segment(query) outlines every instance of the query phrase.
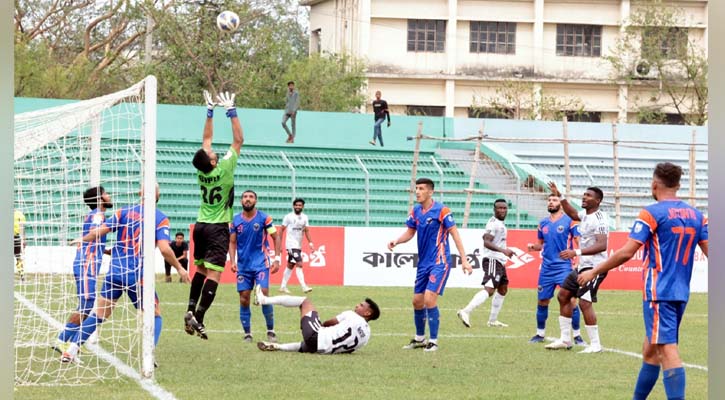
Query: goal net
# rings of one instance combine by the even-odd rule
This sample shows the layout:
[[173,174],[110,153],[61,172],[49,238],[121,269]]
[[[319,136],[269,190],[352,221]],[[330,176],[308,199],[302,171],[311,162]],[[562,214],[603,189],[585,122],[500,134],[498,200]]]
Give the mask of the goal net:
[[[144,182],[144,215],[155,215],[154,180],[155,175],[156,79],[150,76],[130,88],[101,97],[14,115],[14,208],[25,215],[24,234],[21,254],[22,272],[17,262],[14,287],[15,385],[84,385],[101,380],[116,379],[123,375],[122,370],[131,368],[145,377],[152,377],[153,367],[154,218],[144,218],[142,232],[144,276],[143,312],[137,311],[125,295],[120,298],[110,318],[100,325],[96,335],[80,351],[81,364],[62,364],[56,346],[59,334],[79,303],[73,271],[73,262],[77,248],[68,243],[82,236],[83,221],[91,210],[83,201],[83,192],[90,187],[100,185],[112,196],[113,208],[105,211],[106,219],[122,206],[140,203],[139,189]],[[111,256],[106,255],[97,277],[96,294],[98,299]],[[108,233],[106,250],[114,246],[116,233]]]

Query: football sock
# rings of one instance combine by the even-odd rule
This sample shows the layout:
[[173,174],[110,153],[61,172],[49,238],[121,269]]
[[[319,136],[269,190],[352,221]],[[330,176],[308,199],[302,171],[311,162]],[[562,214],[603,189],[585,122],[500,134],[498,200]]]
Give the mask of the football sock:
[[239,312],[241,324],[245,333],[250,333],[251,329],[251,313],[250,308],[251,307],[247,306],[240,305],[240,312]]
[[601,346],[598,329],[598,325],[585,325],[586,330],[588,335],[590,339],[590,345],[593,346]]
[[427,309],[427,316],[430,333],[430,340],[434,342],[437,338],[440,320],[439,322],[439,310],[437,306]]
[[307,287],[306,282],[305,284],[303,269],[298,267],[296,269],[295,267],[296,276],[300,284],[300,286],[304,288]]
[[58,337],[59,340],[63,342],[67,342],[72,339],[75,334],[80,329],[78,329],[80,325],[73,323],[70,322],[66,323],[65,327],[60,333]]
[[416,331],[416,341],[420,337],[424,337],[425,333],[426,313],[427,315],[426,308],[420,309],[414,309],[414,320]]
[[560,339],[564,342],[571,343],[572,338],[571,336],[572,318],[566,317],[560,315],[559,320],[561,335]]
[[74,340],[77,344],[81,345],[87,341],[89,337],[94,333],[97,328],[97,326],[103,322],[103,319],[97,317],[96,313],[91,313],[82,323],[80,327],[80,331],[78,335],[75,335],[75,340]]
[[262,311],[265,318],[267,328],[268,332],[274,330],[274,317],[273,306],[271,305],[262,305]]
[[668,400],[685,400],[686,377],[684,367],[679,367],[666,370],[663,371],[663,378],[666,396]]
[[292,273],[292,269],[288,268],[285,268],[282,281],[280,286],[282,287],[286,287],[289,279],[291,277]]
[[299,352],[301,348],[301,342],[292,342],[294,343],[289,343],[279,344],[279,348],[281,351],[294,352]]
[[581,314],[578,306],[575,306],[572,315],[572,329],[576,332],[580,331],[580,324]]
[[491,304],[491,310],[489,320],[491,322],[497,321],[499,314],[505,299],[505,296],[501,295],[496,291],[493,296]]
[[299,307],[307,297],[301,296],[295,296],[283,295],[281,296],[273,296],[269,297],[265,296],[258,296],[257,300],[258,300],[261,305],[280,305],[286,307]]
[[158,343],[162,330],[163,321],[161,316],[160,315],[156,316],[155,315],[154,324],[154,346],[156,347]]
[[190,291],[187,311],[195,312],[197,303],[199,299],[206,277],[199,273],[195,273],[193,278],[191,282],[191,286]]
[[537,335],[543,336],[545,331],[546,321],[548,317],[548,306],[537,305],[536,319],[537,323]]
[[470,313],[477,307],[482,304],[488,299],[489,295],[486,290],[482,290],[477,293],[474,296],[470,301],[466,307],[464,307],[463,311]]
[[203,324],[205,314],[210,307],[215,297],[218,285],[219,284],[215,281],[208,279],[204,283],[201,294],[201,298],[195,313],[195,317],[198,323]]
[[634,392],[633,400],[645,400],[648,396],[656,383],[660,370],[660,365],[654,365],[643,362],[639,373]]

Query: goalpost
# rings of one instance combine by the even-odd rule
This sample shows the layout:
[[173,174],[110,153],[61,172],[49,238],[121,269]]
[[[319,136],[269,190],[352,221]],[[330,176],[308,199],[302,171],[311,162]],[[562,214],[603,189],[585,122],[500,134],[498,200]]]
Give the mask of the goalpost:
[[[156,78],[151,75],[130,88],[101,97],[14,115],[14,208],[25,214],[24,278],[16,273],[14,286],[15,385],[79,385],[121,377],[129,367],[145,378],[153,378],[153,366],[155,245]],[[99,327],[97,341],[89,342],[81,349],[80,364],[62,364],[58,353],[52,348],[59,333],[78,304],[72,266],[76,248],[69,245],[69,241],[80,237],[84,218],[90,210],[84,203],[82,193],[91,186],[101,185],[112,195],[114,208],[106,211],[106,218],[123,206],[139,203],[141,183],[143,183],[144,216],[142,233],[143,251],[143,312],[135,310],[125,294],[119,300],[111,317]],[[109,262],[106,255],[96,283],[96,295],[98,299]],[[114,245],[116,233],[108,233],[106,249]]]

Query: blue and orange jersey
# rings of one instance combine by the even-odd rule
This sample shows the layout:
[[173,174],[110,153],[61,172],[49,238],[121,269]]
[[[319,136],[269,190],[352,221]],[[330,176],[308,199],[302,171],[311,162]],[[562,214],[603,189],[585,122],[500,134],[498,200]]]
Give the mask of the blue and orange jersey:
[[[143,207],[140,203],[136,205],[126,206],[116,211],[104,224],[113,232],[117,232],[116,243],[112,249],[111,260],[111,272],[122,273],[136,272],[143,273],[139,268],[143,254],[142,250],[143,246],[142,240],[143,220]],[[168,217],[160,210],[156,208],[155,231],[155,240],[158,242],[163,240],[170,241],[169,231],[170,225]]]
[[552,220],[550,216],[541,220],[538,225],[537,234],[538,239],[543,240],[542,261],[541,273],[546,274],[547,272],[558,273],[562,271],[571,269],[571,260],[565,260],[558,257],[561,251],[572,248],[573,238],[580,236],[578,229],[578,223],[565,214],[561,214],[556,220]]
[[411,211],[406,222],[406,226],[416,230],[418,250],[418,266],[426,267],[433,265],[450,263],[450,250],[448,240],[449,230],[455,226],[455,222],[450,209],[444,205],[434,201],[429,209],[423,209],[421,204],[416,204]]
[[[75,274],[79,276],[88,276],[95,277],[100,269],[103,253],[105,249],[106,235],[99,237],[96,241],[90,242],[84,242],[79,245],[76,253],[73,265]],[[84,219],[82,229],[82,236],[86,235],[92,230],[102,225],[105,221],[105,213],[98,208],[91,210]]]
[[643,296],[645,301],[688,301],[690,292],[690,280],[692,275],[695,246],[708,241],[708,220],[702,213],[688,204],[679,200],[665,200],[648,206],[641,210],[631,230],[629,237],[634,240],[643,244],[644,248],[643,259]]
[[238,271],[260,271],[258,270],[269,268],[269,263],[268,252],[269,248],[267,244],[268,236],[276,231],[273,222],[272,217],[261,211],[257,210],[254,216],[249,219],[245,218],[242,213],[237,214],[233,219],[230,231],[231,234],[236,234],[236,239],[237,263]]

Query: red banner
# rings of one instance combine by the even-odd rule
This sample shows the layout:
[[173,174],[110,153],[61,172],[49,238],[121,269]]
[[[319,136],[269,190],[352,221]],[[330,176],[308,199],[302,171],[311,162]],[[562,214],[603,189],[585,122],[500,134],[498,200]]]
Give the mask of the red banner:
[[[344,238],[344,227],[310,227],[310,234],[316,247],[316,251],[311,253],[308,246],[304,244],[302,253],[304,269],[304,275],[306,283],[311,286],[320,285],[330,285],[341,286],[343,282]],[[196,270],[193,257],[194,248],[193,237],[194,224],[190,224],[189,247],[190,271],[191,277]],[[282,264],[279,271],[271,276],[270,283],[278,285],[282,281],[283,270],[286,266],[287,254],[283,250],[282,257]],[[228,259],[220,283],[236,283],[236,276],[231,270],[231,266]],[[289,284],[294,285],[298,284],[296,274],[292,274]],[[270,248],[273,255],[274,244],[270,239]],[[284,236],[281,242],[284,243]]]

